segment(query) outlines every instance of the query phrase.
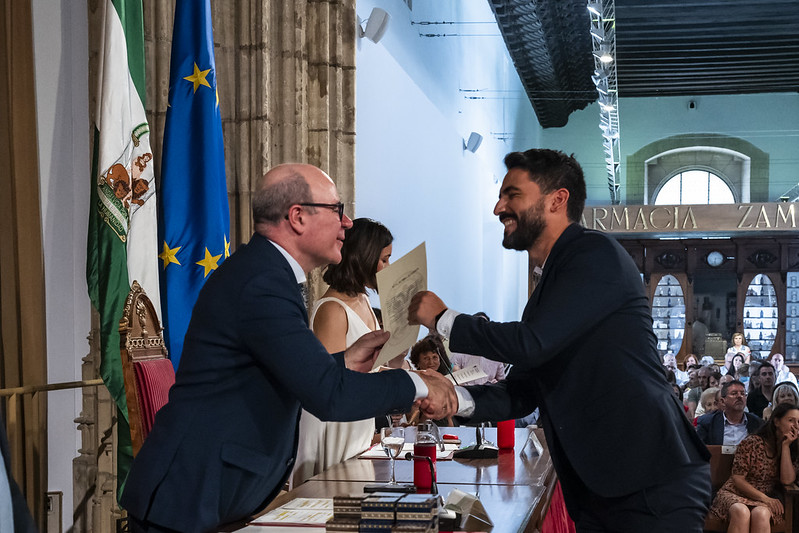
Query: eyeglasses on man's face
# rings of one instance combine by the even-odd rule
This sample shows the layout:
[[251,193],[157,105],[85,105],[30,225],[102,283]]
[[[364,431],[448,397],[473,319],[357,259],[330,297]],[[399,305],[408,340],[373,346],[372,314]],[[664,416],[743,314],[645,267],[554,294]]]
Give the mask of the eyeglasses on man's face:
[[309,207],[327,208],[332,210],[337,213],[340,222],[342,221],[344,212],[344,204],[340,202],[336,203],[299,203],[294,205]]

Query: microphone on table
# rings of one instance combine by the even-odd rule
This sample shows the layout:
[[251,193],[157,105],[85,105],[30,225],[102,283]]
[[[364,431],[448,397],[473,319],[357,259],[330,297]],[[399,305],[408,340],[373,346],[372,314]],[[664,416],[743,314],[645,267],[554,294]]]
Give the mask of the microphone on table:
[[411,452],[407,452],[404,457],[408,461],[412,461],[415,459],[426,459],[430,469],[431,479],[431,494],[438,494],[435,471],[434,465],[431,457],[427,456],[415,455]]

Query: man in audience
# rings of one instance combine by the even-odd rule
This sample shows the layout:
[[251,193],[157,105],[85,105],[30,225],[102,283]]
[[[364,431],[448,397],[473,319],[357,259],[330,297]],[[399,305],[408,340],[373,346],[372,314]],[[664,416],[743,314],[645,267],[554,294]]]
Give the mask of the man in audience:
[[698,386],[694,387],[690,390],[685,398],[685,403],[688,408],[688,412],[689,419],[693,420],[701,395],[701,393],[709,387],[709,383],[710,377],[713,373],[712,369],[706,366],[702,366],[697,372]]
[[663,364],[673,372],[678,386],[683,387],[689,380],[687,372],[679,369],[677,363],[675,355],[672,353],[668,353],[663,356]]
[[744,384],[739,381],[735,380],[724,385],[721,390],[721,409],[704,415],[697,419],[697,433],[706,445],[738,445],[746,436],[755,432],[762,426],[763,421],[760,417],[745,411],[747,397]]
[[775,370],[772,364],[768,362],[762,362],[756,372],[758,379],[759,387],[750,389],[747,401],[747,407],[749,412],[755,414],[759,417],[762,417],[764,408],[768,406],[772,399],[774,388],[776,375]]
[[452,349],[514,364],[506,379],[498,383],[456,388],[459,394],[458,415],[471,422],[522,417],[538,406],[552,460],[562,487],[569,513],[580,531],[663,531],[700,532],[710,499],[709,454],[692,427],[664,374],[652,329],[650,305],[633,259],[617,242],[603,233],[580,226],[586,191],[582,170],[574,158],[553,150],[535,149],[506,155],[506,173],[494,211],[504,227],[503,247],[527,252],[530,264],[543,270],[519,322],[490,322],[449,309],[433,292],[423,291],[414,296],[409,307],[409,323],[422,325],[449,338]]
[[727,383],[729,383],[735,380],[736,379],[733,375],[729,374],[724,374],[719,380],[719,388],[720,388]]
[[344,212],[334,182],[321,170],[310,165],[290,164],[272,168],[261,180],[253,197],[255,232],[248,244],[239,247],[207,280],[194,307],[175,384],[170,390],[168,403],[157,414],[154,425],[132,466],[120,504],[128,511],[132,532],[219,531],[222,525],[246,520],[277,496],[292,469],[297,449],[297,430],[301,407],[323,420],[358,420],[395,410],[409,410],[417,399],[423,412],[453,411],[458,402],[450,382],[437,372],[414,374],[401,369],[368,374],[377,353],[390,335],[377,331],[366,334],[344,351],[331,356],[309,328],[307,312],[300,285],[312,269],[340,261],[345,230],[353,225]]

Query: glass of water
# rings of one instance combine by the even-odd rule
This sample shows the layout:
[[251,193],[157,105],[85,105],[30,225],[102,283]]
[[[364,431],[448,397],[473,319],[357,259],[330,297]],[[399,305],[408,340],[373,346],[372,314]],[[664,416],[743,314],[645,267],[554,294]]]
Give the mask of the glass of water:
[[381,443],[391,462],[391,476],[388,485],[397,485],[395,478],[395,460],[399,455],[404,447],[405,439],[404,427],[385,427],[381,429]]

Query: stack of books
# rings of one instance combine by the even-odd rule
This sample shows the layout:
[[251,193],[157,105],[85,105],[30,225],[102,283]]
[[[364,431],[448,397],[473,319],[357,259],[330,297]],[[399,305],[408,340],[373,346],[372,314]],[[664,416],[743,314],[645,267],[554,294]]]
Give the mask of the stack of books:
[[334,515],[326,524],[326,532],[357,531],[362,533],[383,532],[424,533],[438,533],[438,517],[439,503],[437,495],[390,493],[392,492],[378,492],[365,495],[334,496]]
[[326,524],[326,532],[358,532],[361,518],[361,503],[367,495],[361,494],[353,494],[351,495],[342,495],[334,496],[333,501],[333,516]]

